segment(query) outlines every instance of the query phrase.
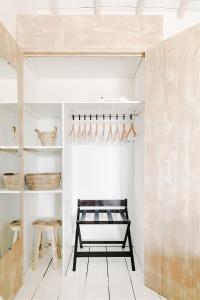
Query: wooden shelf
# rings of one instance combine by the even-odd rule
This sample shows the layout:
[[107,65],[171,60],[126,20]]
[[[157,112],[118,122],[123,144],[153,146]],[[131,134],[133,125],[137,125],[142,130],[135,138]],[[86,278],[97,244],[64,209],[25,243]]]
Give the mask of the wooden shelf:
[[[60,194],[62,193],[62,189],[58,189],[56,190],[39,190],[35,191],[29,190],[24,190],[24,193],[27,194],[47,194],[45,193],[52,194]],[[3,188],[0,188],[0,194],[18,194],[21,192],[18,190],[11,190]]]
[[19,147],[18,146],[0,146],[0,150],[14,150],[12,151],[17,150],[15,151],[19,150]]
[[6,189],[1,187],[0,190],[0,194],[18,194],[21,192],[18,190],[12,190]]
[[25,145],[24,150],[32,151],[30,150],[35,151],[52,151],[50,150],[55,151],[61,150],[64,148],[61,146],[26,146]]
[[27,194],[47,194],[45,193],[52,194],[60,194],[62,193],[62,189],[58,189],[56,190],[35,190],[37,191],[29,190],[25,190],[24,193]]

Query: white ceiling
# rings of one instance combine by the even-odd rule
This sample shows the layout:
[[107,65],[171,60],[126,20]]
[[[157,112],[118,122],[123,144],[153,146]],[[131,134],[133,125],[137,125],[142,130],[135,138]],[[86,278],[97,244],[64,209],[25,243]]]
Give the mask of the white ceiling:
[[93,56],[95,57],[30,57],[25,59],[26,64],[33,74],[38,80],[43,79],[51,79],[74,78],[122,78],[133,77],[137,71],[142,59],[141,57],[105,57],[99,57]]
[[[177,13],[182,4],[185,8],[184,9],[184,13],[200,13],[200,0],[98,0],[100,3],[100,7],[99,12],[102,14],[136,14],[139,3],[143,3],[141,13],[146,14],[156,14],[173,13]],[[96,0],[19,0],[15,0],[16,13],[53,14],[95,14],[96,10]]]

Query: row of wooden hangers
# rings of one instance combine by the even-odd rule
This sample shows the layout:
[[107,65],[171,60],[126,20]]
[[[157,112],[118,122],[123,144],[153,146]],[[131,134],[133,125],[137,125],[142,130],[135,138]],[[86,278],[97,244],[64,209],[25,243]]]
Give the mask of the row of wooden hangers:
[[132,117],[130,114],[130,119],[127,123],[123,114],[123,120],[120,121],[118,116],[115,121],[116,122],[112,122],[110,114],[109,118],[109,122],[103,117],[103,122],[99,122],[97,115],[95,120],[97,121],[93,122],[91,116],[89,122],[88,122],[85,117],[83,123],[79,115],[78,122],[74,120],[73,115],[71,120],[73,120],[71,129],[69,135],[74,141],[83,142],[92,142],[90,141],[99,142],[111,143],[120,142],[134,142],[137,135]]

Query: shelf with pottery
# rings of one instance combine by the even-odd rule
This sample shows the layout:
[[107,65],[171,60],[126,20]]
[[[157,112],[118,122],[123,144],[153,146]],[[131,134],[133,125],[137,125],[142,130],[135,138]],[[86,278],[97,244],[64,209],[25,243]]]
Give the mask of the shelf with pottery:
[[0,194],[18,194],[21,192],[18,190],[11,190],[4,188],[1,187],[0,190]]
[[[26,194],[60,194],[62,193],[62,189],[50,190],[36,190],[36,191],[25,189],[24,192]],[[18,190],[10,190],[5,188],[1,188],[0,190],[0,194],[18,194],[21,192]]]
[[26,194],[62,194],[63,190],[62,192],[62,188],[58,188],[60,189],[50,190],[31,190],[25,189],[24,192]]
[[63,149],[63,147],[61,146],[24,146],[24,150],[31,151],[31,150],[34,151],[58,151]]

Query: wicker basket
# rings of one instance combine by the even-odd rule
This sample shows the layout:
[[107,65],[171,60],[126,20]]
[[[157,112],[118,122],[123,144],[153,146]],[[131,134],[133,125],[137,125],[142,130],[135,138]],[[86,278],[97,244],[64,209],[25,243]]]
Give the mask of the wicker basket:
[[54,127],[54,130],[51,132],[46,132],[42,131],[44,132],[37,130],[39,129],[35,129],[35,131],[37,134],[39,139],[42,146],[54,146],[56,141],[57,135],[57,127]]
[[61,173],[36,173],[34,174],[26,174],[25,177],[25,181],[27,185],[30,190],[52,190],[57,189],[60,187],[61,177]]
[[19,190],[20,188],[20,178],[19,174],[9,173],[5,173],[4,175],[3,173],[3,178],[4,186],[6,189],[13,190]]

